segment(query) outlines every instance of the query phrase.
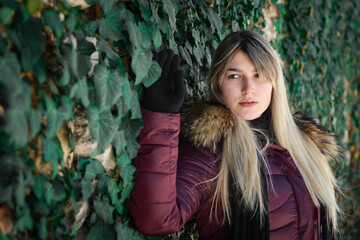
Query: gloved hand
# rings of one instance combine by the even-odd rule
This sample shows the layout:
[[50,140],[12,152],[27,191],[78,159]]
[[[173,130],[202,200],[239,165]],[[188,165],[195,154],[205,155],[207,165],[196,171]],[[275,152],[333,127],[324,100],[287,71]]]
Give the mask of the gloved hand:
[[142,103],[143,107],[151,111],[159,112],[174,113],[179,113],[181,107],[184,101],[185,90],[184,83],[183,75],[182,71],[178,69],[181,60],[178,54],[176,56],[172,50],[162,50],[160,53],[154,52],[153,59],[157,61],[162,69],[161,77],[153,84],[149,88],[144,88],[143,93]]

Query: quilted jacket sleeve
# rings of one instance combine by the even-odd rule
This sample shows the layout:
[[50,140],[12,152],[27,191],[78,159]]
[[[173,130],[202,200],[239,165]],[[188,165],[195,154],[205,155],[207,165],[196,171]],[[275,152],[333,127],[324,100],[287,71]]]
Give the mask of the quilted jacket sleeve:
[[[210,151],[198,150],[192,147],[188,147],[180,148],[181,153],[178,157],[179,132],[180,128],[180,114],[175,114],[161,113],[153,112],[143,109],[144,127],[138,138],[139,143],[141,146],[138,155],[134,160],[134,164],[136,168],[134,179],[135,183],[128,204],[129,210],[137,229],[143,233],[149,235],[164,235],[180,230],[183,226],[198,210],[203,200],[204,196],[203,186],[198,184],[212,176],[206,176],[202,162],[207,161],[212,158]],[[192,146],[189,142],[187,145]]]

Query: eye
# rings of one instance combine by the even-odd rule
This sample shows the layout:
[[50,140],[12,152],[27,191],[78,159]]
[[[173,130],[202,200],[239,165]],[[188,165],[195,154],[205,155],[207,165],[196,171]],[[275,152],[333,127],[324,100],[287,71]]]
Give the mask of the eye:
[[230,79],[236,79],[242,77],[240,75],[236,74],[231,74],[227,77]]
[[259,78],[259,74],[257,72],[255,75],[254,73],[254,78]]

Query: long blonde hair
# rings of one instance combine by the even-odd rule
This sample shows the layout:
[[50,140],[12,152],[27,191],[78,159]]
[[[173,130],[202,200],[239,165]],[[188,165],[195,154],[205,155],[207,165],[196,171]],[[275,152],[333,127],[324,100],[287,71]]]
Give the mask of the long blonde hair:
[[[221,91],[222,81],[235,53],[241,51],[245,53],[255,66],[260,76],[267,77],[272,81],[273,89],[271,104],[271,124],[277,143],[289,151],[303,178],[313,202],[317,207],[321,204],[326,207],[328,223],[332,223],[331,229],[337,232],[337,216],[340,211],[335,195],[335,189],[338,189],[337,182],[325,157],[311,139],[298,128],[292,116],[289,105],[280,61],[276,53],[269,43],[258,33],[252,30],[244,30],[229,34],[219,45],[215,52],[209,73],[209,94],[211,102],[221,103],[225,105]],[[266,207],[264,203],[260,170],[261,161],[265,162],[263,150],[259,145],[255,134],[246,121],[234,116],[236,120],[233,128],[225,135],[221,163],[216,185],[213,205],[217,214],[220,204],[226,218],[230,223],[231,215],[228,180],[231,174],[242,195],[241,201],[251,210],[260,212],[261,219],[266,213]]]

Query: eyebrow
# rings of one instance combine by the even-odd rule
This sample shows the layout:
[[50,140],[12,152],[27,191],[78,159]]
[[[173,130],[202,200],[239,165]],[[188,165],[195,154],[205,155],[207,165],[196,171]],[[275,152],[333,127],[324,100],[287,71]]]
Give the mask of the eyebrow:
[[[240,73],[245,72],[241,70],[241,69],[230,67],[230,69],[229,67],[227,71],[242,72]],[[258,72],[256,69],[252,71],[254,73]]]

